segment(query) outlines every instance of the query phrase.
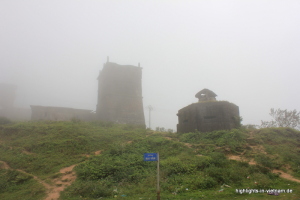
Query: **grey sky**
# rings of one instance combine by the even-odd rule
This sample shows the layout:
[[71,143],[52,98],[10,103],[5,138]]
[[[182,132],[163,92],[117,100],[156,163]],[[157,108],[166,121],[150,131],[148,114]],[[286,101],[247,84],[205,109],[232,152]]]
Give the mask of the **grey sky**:
[[[287,0],[213,1],[144,1],[62,0],[0,0],[0,82],[17,84],[18,89],[16,105],[24,107],[31,105],[60,106],[95,110],[97,98],[97,77],[108,55],[112,63],[136,65],[140,62],[143,69],[143,87],[144,107],[151,105],[155,108],[152,114],[152,129],[158,126],[175,129],[177,122],[176,111],[198,100],[193,96],[204,87],[216,92],[218,100],[227,100],[234,103],[240,107],[240,113],[243,118],[243,124],[260,124],[260,120],[269,120],[269,108],[295,109],[300,110],[300,94],[298,89],[300,65],[300,0]],[[145,116],[148,121],[148,113],[145,109]]]

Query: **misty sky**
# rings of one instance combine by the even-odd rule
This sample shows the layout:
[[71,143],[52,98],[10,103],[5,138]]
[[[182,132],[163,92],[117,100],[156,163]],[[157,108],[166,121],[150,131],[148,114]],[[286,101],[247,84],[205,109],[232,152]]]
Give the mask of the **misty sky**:
[[206,87],[217,94],[217,100],[227,100],[239,106],[243,124],[260,124],[260,120],[269,120],[269,108],[296,109],[300,111],[299,75],[300,69],[300,0],[238,0],[234,1],[220,0],[179,1],[95,0],[0,0],[0,82],[18,85],[16,106],[29,108],[29,105],[60,106],[95,110],[97,102],[97,77],[108,55],[111,61],[123,65],[138,65],[139,61],[143,70],[143,96],[146,120],[148,125],[148,112],[146,108],[149,104],[153,106],[151,127],[176,128],[178,110],[197,101],[194,94]]

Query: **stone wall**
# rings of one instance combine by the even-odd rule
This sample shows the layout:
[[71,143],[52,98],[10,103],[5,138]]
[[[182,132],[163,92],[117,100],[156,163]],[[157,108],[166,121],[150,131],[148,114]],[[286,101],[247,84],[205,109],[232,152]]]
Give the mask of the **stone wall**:
[[26,121],[30,120],[31,111],[30,108],[29,108],[12,107],[8,108],[0,109],[0,115],[1,117],[5,117],[12,120],[17,121]]
[[107,121],[111,121],[117,123],[145,125],[144,113],[142,97],[142,68],[138,66],[139,67],[128,65],[120,65],[110,62],[106,62],[101,70],[98,79],[98,102],[96,112],[96,116],[98,120]]
[[228,130],[233,128],[237,128],[239,125],[239,107],[232,103],[224,101],[213,101],[211,102],[201,102],[192,104],[183,108],[179,110],[177,115],[178,117],[177,132],[180,133],[193,132],[197,130],[201,132],[208,132],[216,130]]
[[94,120],[94,114],[91,110],[77,109],[63,107],[59,107],[39,106],[35,106],[31,105],[31,112],[32,110],[31,116],[31,120],[40,120],[59,121],[69,121],[74,118],[79,119],[85,121],[90,121]]

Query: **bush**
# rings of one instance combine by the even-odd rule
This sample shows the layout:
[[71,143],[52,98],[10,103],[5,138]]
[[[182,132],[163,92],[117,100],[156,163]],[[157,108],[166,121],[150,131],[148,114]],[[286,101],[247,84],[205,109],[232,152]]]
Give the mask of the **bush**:
[[66,189],[66,192],[68,192],[72,194],[72,196],[80,196],[84,198],[95,198],[99,199],[105,197],[111,197],[113,194],[113,190],[107,183],[99,181],[91,181],[79,182],[77,181],[70,187]]
[[198,170],[203,170],[205,168],[209,167],[210,165],[213,161],[211,157],[207,156],[202,156],[198,158],[195,163]]
[[256,154],[255,160],[257,163],[263,166],[271,169],[276,169],[274,168],[278,169],[280,166],[280,165],[277,161],[276,159],[273,159],[264,154],[258,154],[257,156]]
[[199,189],[209,189],[214,187],[218,185],[217,181],[213,178],[208,176],[196,176],[192,181],[190,185],[190,188],[194,190]]
[[240,130],[236,129],[232,129],[234,130],[228,131],[226,132],[221,135],[216,141],[216,143],[218,146],[229,147],[232,152],[237,152],[241,151],[242,148],[245,143],[246,136],[245,133]]
[[169,176],[175,174],[179,174],[190,173],[196,170],[196,165],[192,164],[193,163],[181,161],[178,157],[170,157],[166,159],[162,161],[161,160],[161,165],[164,170],[164,171],[168,177]]
[[210,163],[215,166],[224,168],[225,167],[229,164],[229,161],[223,153],[215,152],[213,152],[207,155],[211,157],[211,161]]

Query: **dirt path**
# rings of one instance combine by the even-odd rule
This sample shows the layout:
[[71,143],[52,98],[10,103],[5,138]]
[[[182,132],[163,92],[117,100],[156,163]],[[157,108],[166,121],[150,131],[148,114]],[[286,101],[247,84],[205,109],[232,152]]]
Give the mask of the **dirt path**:
[[[60,192],[62,192],[65,188],[69,186],[75,181],[77,177],[75,171],[74,173],[73,168],[77,165],[71,165],[71,166],[64,168],[60,169],[58,176],[58,177],[51,180],[51,184],[49,184],[37,177],[22,170],[18,169],[16,169],[17,171],[30,175],[38,182],[43,185],[46,189],[46,196],[44,200],[58,200],[60,196]],[[0,161],[0,169],[12,169],[6,162],[2,161]],[[94,155],[98,155],[101,154],[102,150],[101,150],[94,152]],[[91,155],[85,155],[89,157]]]
[[[284,172],[281,170],[272,170],[272,174],[273,173],[279,174],[280,177],[288,180],[300,183],[300,180],[295,178],[289,174]],[[244,158],[240,155],[227,155],[228,159],[233,160],[245,162],[247,162],[251,165],[257,165],[257,163],[253,160],[255,159],[248,160]],[[263,146],[261,145],[257,146],[250,146],[254,151],[262,153],[267,154]],[[251,136],[247,139],[253,139],[254,137],[254,133],[252,132],[250,132],[249,136]],[[190,148],[191,148],[192,145],[189,143],[184,143],[184,145]],[[172,138],[168,137],[163,137],[168,140],[172,140]],[[197,155],[200,156],[202,155]]]
[[2,161],[0,161],[0,169],[9,169],[10,168],[8,164],[6,162]]
[[[22,170],[18,169],[16,170],[18,171],[25,174],[32,176],[35,180],[42,184],[46,189],[49,189],[51,186],[42,180],[38,178],[38,177],[28,173]],[[0,168],[5,169],[12,169],[6,162],[2,161],[0,161],[1,166],[0,167]]]
[[[45,187],[47,191],[51,189],[51,186],[42,180],[38,178],[38,177],[28,173],[22,170],[18,169],[16,170],[18,171],[25,174],[32,176],[36,181],[40,183]],[[0,161],[0,164],[2,164],[0,167],[0,168],[5,169],[12,169],[6,162],[2,161]]]
[[[72,165],[72,166],[67,167],[60,170],[61,175],[59,177],[52,180],[52,184],[49,184],[37,177],[22,170],[18,169],[15,169],[18,171],[22,173],[27,174],[31,176],[38,182],[43,185],[46,189],[46,198],[43,200],[58,200],[59,196],[60,196],[60,192],[64,190],[67,186],[71,185],[76,179],[76,175],[73,169],[76,165]],[[5,169],[12,169],[6,162],[2,161],[0,161],[0,168]]]
[[[35,180],[41,184],[46,188],[46,192],[50,190],[51,189],[51,185],[42,180],[36,176],[35,176],[24,171],[19,169],[16,170],[18,171],[25,174],[32,176]],[[9,169],[11,169],[10,166]]]
[[[62,192],[66,187],[71,185],[76,179],[76,175],[73,169],[76,165],[72,165],[72,166],[67,167],[60,170],[61,176],[52,180],[52,183],[54,183],[50,186],[49,184],[48,186],[44,185],[46,187],[47,191],[47,197],[43,200],[57,200],[60,196],[60,192]],[[48,187],[49,185],[50,187]]]
[[286,173],[280,170],[275,170],[277,169],[273,170],[272,169],[272,173],[276,173],[280,175],[279,176],[288,180],[289,180],[300,183],[300,180],[295,178],[289,174]]
[[[183,143],[184,145],[190,148],[192,147],[192,144],[188,143]],[[168,140],[174,140],[170,137],[165,137],[167,136],[163,137]]]
[[[289,174],[286,173],[281,170],[278,170],[274,169],[273,171],[272,169],[272,173],[280,174],[279,175],[280,177],[288,180],[300,183],[300,180],[295,178]],[[253,159],[251,160],[250,161],[245,159],[238,155],[231,155],[227,156],[229,158],[227,159],[234,160],[247,162],[251,165],[255,165],[257,164]]]
[[[44,185],[46,188],[48,192],[47,193],[47,197],[43,200],[58,200],[60,196],[60,192],[62,192],[65,188],[69,186],[75,181],[77,177],[75,171],[74,173],[73,168],[77,165],[73,165],[62,169],[59,171],[62,175],[59,177],[52,180],[52,184],[53,183],[49,188],[47,185]],[[94,155],[100,155],[102,151],[103,150],[99,150],[95,152],[94,151]],[[85,155],[88,157],[91,155]]]

